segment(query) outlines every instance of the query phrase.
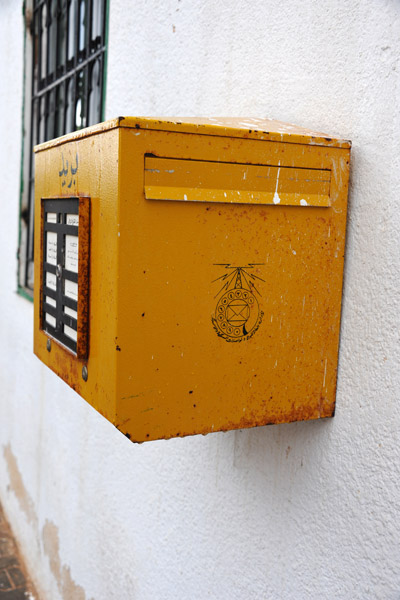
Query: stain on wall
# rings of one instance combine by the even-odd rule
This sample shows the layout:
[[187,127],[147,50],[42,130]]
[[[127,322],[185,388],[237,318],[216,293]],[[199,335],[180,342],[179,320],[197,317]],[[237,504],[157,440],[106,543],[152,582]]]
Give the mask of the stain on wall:
[[[42,534],[43,546],[45,555],[49,557],[50,568],[57,582],[58,587],[63,600],[86,600],[86,595],[84,589],[79,585],[75,583],[71,576],[70,568],[61,564],[59,545],[59,534],[58,527],[52,522],[47,519],[42,530]],[[94,600],[92,597],[90,600]]]
[[[46,519],[45,523],[42,529],[41,549],[41,553],[48,557],[50,569],[56,581],[62,600],[87,600],[83,587],[76,583],[72,578],[70,568],[61,562],[60,554],[59,533],[58,527],[52,522]],[[16,458],[9,443],[3,447],[3,452],[7,467],[10,483],[10,489],[15,495],[21,509],[26,516],[29,523],[38,531],[39,527],[38,518],[36,514],[33,501],[26,488],[21,475]],[[93,597],[88,600],[95,600]]]
[[3,452],[6,463],[10,481],[10,486],[17,499],[21,509],[25,514],[29,522],[37,528],[37,518],[33,501],[28,492],[24,484],[18,465],[16,458],[12,451],[10,443],[3,447]]

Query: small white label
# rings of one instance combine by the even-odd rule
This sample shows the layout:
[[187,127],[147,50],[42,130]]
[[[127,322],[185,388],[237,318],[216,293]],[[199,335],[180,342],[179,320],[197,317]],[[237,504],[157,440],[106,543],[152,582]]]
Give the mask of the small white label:
[[66,336],[67,336],[76,342],[77,340],[77,331],[76,331],[67,325],[64,324],[64,332]]
[[66,217],[66,224],[69,225],[74,226],[78,226],[79,224],[79,215],[77,214],[67,214]]
[[45,299],[46,303],[50,305],[51,306],[56,307],[56,300],[50,297],[51,296],[46,296]]
[[51,327],[56,328],[56,318],[51,315],[47,313],[45,315],[45,319],[46,321]]
[[65,268],[71,272],[78,273],[78,236],[66,235],[65,238]]
[[57,234],[53,232],[47,232],[46,241],[46,262],[52,265],[57,265]]
[[56,291],[56,275],[52,273],[48,272],[46,272],[46,286],[50,289]]
[[65,296],[66,296],[76,301],[78,300],[78,284],[69,280],[65,280],[64,291]]
[[47,222],[50,223],[57,223],[57,213],[47,213]]
[[64,309],[64,313],[69,316],[70,316],[76,320],[77,320],[77,311],[67,306],[65,306]]

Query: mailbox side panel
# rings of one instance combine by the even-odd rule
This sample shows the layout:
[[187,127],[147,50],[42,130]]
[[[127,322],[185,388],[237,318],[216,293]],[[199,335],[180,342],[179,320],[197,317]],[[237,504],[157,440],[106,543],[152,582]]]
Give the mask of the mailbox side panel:
[[[41,360],[107,418],[114,423],[115,417],[116,359],[116,329],[117,295],[116,291],[118,219],[118,165],[119,129],[114,129],[78,139],[55,144],[36,153],[35,194],[35,285],[34,308],[34,352]],[[43,198],[59,199],[83,196],[89,198],[90,222],[88,235],[85,240],[80,238],[80,243],[87,242],[89,259],[88,272],[88,353],[86,359],[78,359],[76,355],[55,340],[51,340],[51,351],[46,350],[49,337],[40,327],[40,284],[42,278],[41,267],[44,255],[43,247],[41,203]],[[87,368],[87,381],[82,376],[83,366]]]
[[[120,348],[117,359],[117,427],[135,441],[141,441],[332,416],[334,412],[336,384],[346,218],[349,151],[345,149],[123,128],[121,132],[120,255],[118,274],[118,341]],[[207,190],[192,200],[190,194],[181,201],[145,197],[145,157],[225,163],[221,180],[215,175],[216,194]],[[329,176],[329,206],[280,205],[279,168],[325,170]],[[270,165],[276,175],[276,201],[268,205],[220,201],[232,197],[231,180],[237,179],[238,168],[246,179],[246,165]],[[224,325],[239,335],[225,334],[219,325],[219,314]]]

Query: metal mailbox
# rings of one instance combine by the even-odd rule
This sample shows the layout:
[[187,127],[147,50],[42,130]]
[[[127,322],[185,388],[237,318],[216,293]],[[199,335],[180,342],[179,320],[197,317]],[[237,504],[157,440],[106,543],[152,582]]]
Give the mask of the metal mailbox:
[[135,442],[333,416],[335,404],[350,151],[350,142],[270,120],[246,119],[165,119],[122,117],[37,146],[36,157],[34,351],[38,357],[122,432]]

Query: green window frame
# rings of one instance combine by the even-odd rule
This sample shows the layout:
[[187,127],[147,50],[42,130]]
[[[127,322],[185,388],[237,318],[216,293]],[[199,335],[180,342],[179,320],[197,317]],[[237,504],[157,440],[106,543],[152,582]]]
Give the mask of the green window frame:
[[33,298],[34,222],[34,160],[33,149],[35,145],[76,130],[104,121],[108,25],[108,0],[24,0],[23,13],[25,21],[24,62],[23,140],[22,145],[20,199],[20,221],[18,251],[18,292],[29,299]]

